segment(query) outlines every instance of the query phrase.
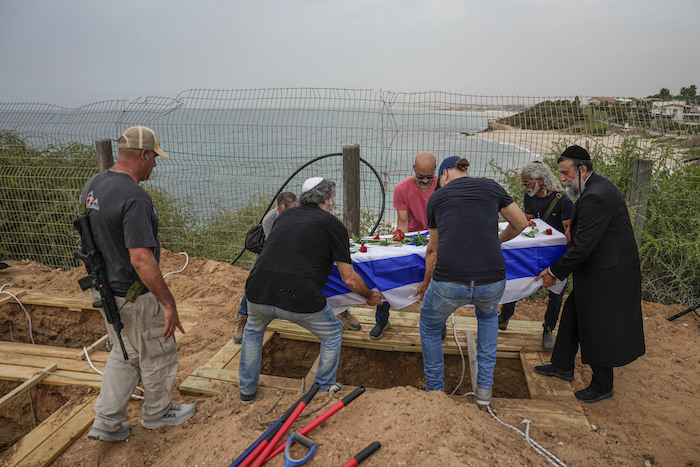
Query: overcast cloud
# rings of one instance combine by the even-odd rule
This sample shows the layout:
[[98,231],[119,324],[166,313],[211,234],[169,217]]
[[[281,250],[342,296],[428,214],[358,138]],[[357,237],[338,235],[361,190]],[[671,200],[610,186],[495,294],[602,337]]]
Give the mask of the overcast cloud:
[[118,0],[0,0],[0,102],[46,102],[70,107],[107,99],[132,99],[148,95],[173,97],[190,88],[330,87],[383,89],[397,91],[449,91],[478,95],[555,96],[647,96],[666,86],[676,95],[681,86],[700,85],[700,63],[695,52],[700,41],[700,0],[505,0],[357,0],[274,0],[236,1]]

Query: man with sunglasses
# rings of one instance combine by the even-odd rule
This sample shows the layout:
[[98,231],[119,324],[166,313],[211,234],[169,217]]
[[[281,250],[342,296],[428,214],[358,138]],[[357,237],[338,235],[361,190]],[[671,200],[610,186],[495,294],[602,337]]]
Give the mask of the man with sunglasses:
[[[570,240],[569,230],[573,209],[573,203],[569,197],[563,193],[564,189],[558,179],[546,165],[538,161],[535,161],[524,165],[521,169],[522,185],[525,191],[524,200],[524,211],[528,219],[538,218],[543,220],[555,229],[562,233]],[[548,304],[545,314],[543,328],[542,347],[546,350],[553,350],[555,341],[552,332],[557,322],[561,307],[564,290],[558,294],[550,290]],[[499,330],[506,330],[509,322],[515,311],[515,302],[509,302],[502,305],[499,317]]]
[[[437,167],[435,155],[429,152],[421,152],[416,156],[413,166],[414,175],[399,182],[396,186],[394,192],[393,205],[397,212],[397,229],[405,233],[428,229],[426,211],[429,198],[434,193],[437,181],[435,173]],[[379,339],[383,336],[383,332],[389,327],[389,312],[390,306],[387,301],[377,307],[375,315],[376,324],[370,332],[370,339]]]

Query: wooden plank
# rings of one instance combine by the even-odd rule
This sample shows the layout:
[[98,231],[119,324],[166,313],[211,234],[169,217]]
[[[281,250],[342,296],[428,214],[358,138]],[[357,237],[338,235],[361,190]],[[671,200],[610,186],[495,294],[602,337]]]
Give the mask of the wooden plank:
[[[226,365],[224,368],[228,370],[238,371],[241,353],[237,352],[233,357]],[[266,330],[263,336],[262,346],[264,347],[274,336],[275,332],[271,330]]]
[[188,376],[181,384],[179,387],[181,393],[189,395],[218,395],[223,393],[224,391],[217,388],[222,386],[222,382],[206,378],[192,376]]
[[51,463],[91,426],[94,420],[94,412],[92,403],[88,403],[77,413],[67,421],[63,425],[59,430],[55,432],[43,443],[20,462],[19,466],[37,466],[35,465],[47,466]]
[[[10,295],[6,294],[0,294],[0,306],[9,303],[17,303],[14,297]],[[15,297],[20,298],[26,294],[26,290],[22,289],[16,290],[7,288],[2,290],[12,293]]]
[[[192,376],[199,377],[239,384],[239,378],[238,371],[232,370],[199,367],[193,372]],[[297,392],[301,385],[301,381],[296,379],[260,374],[259,386],[293,391]]]
[[[105,345],[105,342],[109,339],[109,335],[107,333],[87,347],[87,352],[89,356],[96,351],[97,347],[101,347]],[[75,356],[76,360],[86,360],[85,356],[85,352],[81,349]],[[91,359],[92,361],[92,356]]]
[[469,330],[466,334],[466,340],[467,348],[470,370],[470,374],[472,386],[472,389],[476,394],[477,386],[478,364],[476,359],[477,355],[476,345],[474,335],[474,333]]
[[[54,372],[58,375],[69,376],[70,378],[63,378],[59,376],[49,375],[43,380],[44,384],[63,386],[68,385],[83,385],[91,387],[100,388],[101,384],[101,376],[97,374],[62,370],[58,370]],[[0,379],[4,380],[24,382],[33,376],[37,371],[37,367],[27,367],[12,365],[0,364]],[[71,378],[81,378],[80,380]]]
[[[0,363],[10,365],[14,365],[28,367],[34,367],[36,371],[53,362],[57,364],[59,370],[67,370],[88,373],[95,373],[86,361],[79,361],[72,359],[39,356],[31,355],[15,354],[4,352],[0,352]],[[104,370],[105,364],[101,362],[92,362],[99,369]]]
[[232,338],[203,366],[214,368],[224,368],[240,351],[241,345],[234,342]]
[[535,366],[548,363],[550,358],[549,355],[542,352],[520,352],[520,358],[531,399],[568,400],[574,403],[578,404],[572,391],[571,383],[556,377],[550,377],[538,374],[534,370]]
[[29,455],[43,443],[54,433],[63,427],[65,423],[79,413],[86,407],[92,409],[94,401],[97,397],[93,396],[79,401],[69,401],[60,408],[33,430],[7,450],[10,452],[8,466],[17,466]]
[[565,405],[560,402],[537,400],[505,399],[499,398],[493,400],[492,406],[496,408],[498,418],[524,431],[525,426],[520,423],[524,419],[530,420],[539,428],[570,429],[579,430],[590,430],[590,424],[579,404],[575,402]]
[[50,346],[1,341],[0,342],[0,351],[7,352],[16,352],[31,355],[39,355],[49,357],[53,357],[74,359],[76,349],[60,347],[54,347]]
[[[97,308],[92,306],[92,300],[86,291],[82,297],[63,296],[45,293],[32,289],[11,288],[6,290],[19,297],[22,296],[21,300],[23,304],[68,308],[69,311],[97,311]],[[200,309],[189,306],[182,305],[178,305],[178,313],[182,316],[188,316],[197,317],[201,315]]]
[[[14,389],[0,399],[0,409],[2,409],[26,391],[36,385],[48,375],[44,373],[38,373],[40,374],[35,374],[19,386]],[[43,371],[51,372],[57,369],[57,365],[54,363],[44,368]]]

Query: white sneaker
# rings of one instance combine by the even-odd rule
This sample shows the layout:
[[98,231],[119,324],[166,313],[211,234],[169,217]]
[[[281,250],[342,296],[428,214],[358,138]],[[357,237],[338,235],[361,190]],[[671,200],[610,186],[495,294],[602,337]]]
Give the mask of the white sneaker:
[[152,430],[167,426],[175,426],[181,424],[193,416],[196,412],[196,408],[194,404],[171,404],[171,406],[165,414],[159,419],[154,421],[150,421],[142,419],[141,424],[144,428]]
[[484,389],[486,388],[477,387],[475,394],[475,402],[480,408],[484,408],[490,405],[491,398],[492,394],[492,388]]

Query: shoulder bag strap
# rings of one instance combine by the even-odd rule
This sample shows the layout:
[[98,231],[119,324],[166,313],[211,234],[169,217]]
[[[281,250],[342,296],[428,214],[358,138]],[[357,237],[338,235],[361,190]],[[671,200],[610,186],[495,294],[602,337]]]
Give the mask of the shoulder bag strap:
[[562,194],[559,192],[557,192],[555,197],[551,202],[549,206],[542,219],[546,222],[546,220],[550,215],[554,208],[558,202],[562,197]]

